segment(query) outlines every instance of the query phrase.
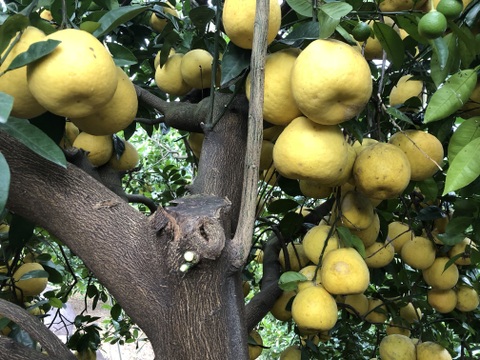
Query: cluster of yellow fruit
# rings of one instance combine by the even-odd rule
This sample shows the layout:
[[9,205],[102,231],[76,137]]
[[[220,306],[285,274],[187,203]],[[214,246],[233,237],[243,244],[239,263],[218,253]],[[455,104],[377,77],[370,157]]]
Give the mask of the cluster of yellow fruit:
[[[172,49],[164,65],[160,67],[160,51],[157,55],[154,63],[155,69],[155,81],[159,89],[173,96],[181,96],[186,94],[193,89],[201,89],[210,88],[214,73],[213,68],[213,56],[207,51],[203,49],[193,49],[184,54],[176,53]],[[218,67],[215,77],[215,82],[218,86],[220,79],[220,67]]]
[[[5,71],[16,56],[28,49],[31,44],[41,41],[56,40],[61,42],[50,54],[26,66],[7,72],[0,77],[0,90],[14,97],[12,116],[24,118],[33,118],[49,111],[54,114],[68,118],[63,146],[71,145],[89,151],[89,158],[96,167],[111,161],[115,165],[123,161],[113,154],[113,146],[111,135],[124,129],[132,123],[137,112],[138,100],[133,83],[121,68],[116,67],[111,56],[105,46],[92,35],[82,30],[70,29],[59,30],[49,35],[34,27],[27,27],[0,67],[0,71]],[[128,152],[123,159],[130,161],[128,167],[133,168],[138,160],[138,155],[132,146],[126,145]],[[119,168],[125,168],[127,163],[122,163]],[[73,140],[77,134],[79,140]],[[80,136],[78,129],[82,130]]]

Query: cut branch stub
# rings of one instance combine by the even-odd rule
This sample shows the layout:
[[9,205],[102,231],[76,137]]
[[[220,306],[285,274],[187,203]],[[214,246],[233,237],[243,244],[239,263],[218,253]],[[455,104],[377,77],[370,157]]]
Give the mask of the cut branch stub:
[[[202,259],[214,260],[219,258],[225,246],[230,222],[230,204],[228,200],[212,196],[200,196],[187,197],[174,201],[175,206],[159,210],[155,213],[154,227],[159,237],[160,246],[163,246],[162,242],[166,241],[169,266],[172,269],[185,269],[184,263],[189,262],[187,269],[197,264],[201,265]],[[185,259],[185,253],[191,252],[195,261],[189,261]]]

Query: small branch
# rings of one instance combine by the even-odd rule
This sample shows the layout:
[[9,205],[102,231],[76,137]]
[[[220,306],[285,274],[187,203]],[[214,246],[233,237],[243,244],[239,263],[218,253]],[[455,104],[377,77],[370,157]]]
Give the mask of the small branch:
[[152,214],[157,210],[157,206],[153,200],[149,198],[139,194],[127,194],[127,199],[129,203],[140,203],[145,205],[149,209]]
[[238,253],[233,256],[232,264],[234,267],[241,268],[245,262],[248,256],[251,244],[251,239],[253,231],[256,208],[258,179],[259,175],[259,166],[261,146],[263,135],[263,112],[264,90],[264,71],[267,43],[269,4],[269,0],[259,0],[256,4],[256,13],[254,27],[254,31],[251,64],[251,77],[252,81],[248,119],[248,125],[247,148],[245,162],[242,199],[241,204],[240,215],[236,232],[232,242],[233,249]]
[[[69,359],[76,359],[73,354],[58,337],[49,330],[40,320],[23,309],[19,306],[2,299],[0,299],[0,313],[14,322],[23,329],[30,334],[30,336],[41,344],[47,351],[51,358],[68,360]],[[12,357],[8,357],[8,359],[12,359]]]
[[143,118],[135,118],[134,121],[138,123],[142,123],[148,125],[154,125],[159,124],[164,122],[164,118],[162,115],[161,117],[153,119]]

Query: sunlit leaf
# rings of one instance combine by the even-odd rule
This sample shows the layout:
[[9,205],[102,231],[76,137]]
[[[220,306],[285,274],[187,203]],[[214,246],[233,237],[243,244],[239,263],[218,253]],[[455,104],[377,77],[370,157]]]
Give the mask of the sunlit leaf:
[[61,42],[61,41],[49,39],[45,41],[36,42],[30,45],[27,51],[23,52],[16,56],[8,67],[7,71],[22,67],[31,63],[51,53]]
[[7,162],[2,153],[0,153],[0,214],[4,211],[8,197],[10,182],[10,176],[11,176],[9,167]]
[[283,290],[286,291],[292,291],[297,289],[298,283],[304,281],[308,280],[305,275],[302,274],[297,272],[292,271],[288,271],[283,273],[282,274],[278,282],[279,287]]
[[319,38],[324,39],[330,37],[335,31],[340,22],[341,18],[346,15],[352,10],[352,6],[347,3],[341,2],[332,2],[321,5],[318,12],[318,22],[320,25],[320,29]]
[[14,98],[12,96],[2,92],[0,92],[0,123],[6,123],[13,107]]
[[452,162],[459,151],[469,143],[473,140],[480,137],[480,117],[473,117],[473,118],[463,121],[453,134],[449,142],[448,147],[448,158],[449,162]]
[[450,164],[446,177],[445,188],[443,194],[463,188],[475,180],[480,174],[480,159],[478,155],[480,152],[480,138],[476,138],[461,149]]
[[475,70],[464,70],[453,75],[446,81],[444,85],[437,90],[432,96],[426,110],[424,119],[426,123],[440,120],[445,118],[461,108],[468,100],[474,89],[477,82],[477,75]]

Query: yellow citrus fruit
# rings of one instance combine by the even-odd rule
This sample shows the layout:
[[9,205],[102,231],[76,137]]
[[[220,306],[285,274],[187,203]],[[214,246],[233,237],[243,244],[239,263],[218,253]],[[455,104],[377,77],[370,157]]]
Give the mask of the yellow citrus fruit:
[[114,95],[118,82],[118,75],[116,67],[111,56],[102,43],[91,34],[83,30],[71,29],[63,29],[46,36],[45,40],[51,39],[61,41],[52,53],[32,63],[27,66],[27,78],[30,91],[40,104],[54,114],[71,118],[83,117],[94,113],[108,102]]
[[359,294],[351,294],[346,296],[344,302],[344,304],[350,306],[351,308],[347,307],[346,310],[351,313],[355,314],[361,317],[363,317],[368,311],[369,306],[369,302],[367,297],[365,294],[361,293]]
[[352,146],[347,143],[347,162],[340,176],[335,180],[326,184],[327,186],[332,187],[342,186],[348,182],[352,182],[353,184],[353,171],[352,173],[354,163],[356,159],[357,154],[355,150]]
[[332,192],[332,187],[327,186],[317,183],[319,182],[308,180],[300,180],[299,183],[300,190],[305,197],[313,198],[318,199],[323,199],[328,197]]
[[273,162],[273,149],[274,145],[271,141],[265,140],[263,140],[262,143],[260,158],[260,165],[259,167],[261,171],[263,170],[267,170],[272,166]]
[[363,243],[366,248],[370,246],[375,243],[378,237],[380,230],[380,220],[378,215],[375,211],[372,223],[365,229],[360,230],[350,229],[350,232],[354,235],[358,236],[362,241]]
[[392,89],[389,96],[389,102],[390,106],[395,106],[403,104],[409,99],[413,97],[421,98],[422,93],[423,89],[423,81],[410,79],[414,76],[410,75],[404,75],[399,79],[397,83]]
[[398,221],[394,221],[388,224],[388,231],[387,240],[392,242],[395,249],[396,253],[400,254],[401,249],[406,242],[413,240],[414,236],[414,232],[410,229],[409,225]]
[[384,323],[387,319],[387,309],[385,305],[382,300],[374,298],[369,298],[368,301],[369,301],[369,305],[367,313],[365,315],[365,320],[371,323],[377,324]]
[[19,296],[36,296],[43,292],[47,285],[48,281],[48,277],[38,277],[20,280],[22,276],[32,271],[44,270],[43,266],[38,263],[27,263],[22,265],[14,272],[13,277],[15,287]]
[[84,117],[74,118],[69,119],[80,129],[93,135],[108,135],[113,134],[124,129],[132,123],[136,115],[138,107],[138,99],[135,88],[132,82],[125,72],[121,68],[117,67],[118,83],[114,95],[107,103],[92,114]]
[[379,9],[384,12],[393,12],[405,10],[412,10],[421,8],[425,4],[427,0],[382,0],[378,1],[379,5]]
[[[210,88],[212,79],[213,71],[212,67],[213,61],[213,56],[207,51],[203,49],[194,49],[187,52],[182,59],[180,69],[184,82],[193,88],[199,89]],[[220,71],[217,71],[216,82],[219,83],[220,77]]]
[[41,18],[48,21],[53,21],[53,17],[50,10],[45,9],[41,11],[39,15],[40,17]]
[[308,287],[297,294],[294,299],[292,305],[292,316],[298,327],[310,331],[321,331],[330,330],[336,324],[338,316],[338,310],[337,305],[333,297],[322,287],[315,286],[313,287]]
[[94,350],[90,349],[87,349],[81,352],[75,351],[75,355],[78,360],[96,360],[97,358],[96,353]]
[[472,118],[470,117],[480,116],[480,81],[478,81],[469,99],[462,107],[459,112],[459,113],[462,118],[467,119]]
[[417,322],[422,319],[423,314],[419,308],[415,308],[413,304],[410,301],[408,304],[400,308],[400,317],[410,324]]
[[422,271],[423,277],[426,283],[436,289],[445,290],[452,288],[457,284],[459,276],[459,272],[457,267],[455,264],[451,264],[448,268],[444,269],[449,259],[448,257],[438,257],[430,267]]
[[121,171],[126,171],[134,169],[137,165],[139,160],[139,156],[138,152],[134,146],[128,141],[122,140],[125,146],[123,153],[119,157],[114,153],[108,162],[111,167],[116,170]]
[[370,278],[369,270],[364,260],[358,252],[352,248],[341,248],[330,251],[326,254],[323,259],[320,275],[322,280],[322,284],[329,293],[334,294],[339,294],[344,295],[362,293],[366,290],[369,284]]
[[368,228],[372,223],[374,219],[374,209],[372,204],[367,197],[358,191],[353,190],[342,194],[340,203],[341,219],[341,223],[346,227],[350,229],[362,230]]
[[249,360],[253,360],[259,357],[262,352],[263,348],[262,349],[263,341],[260,335],[257,330],[252,330],[249,335],[253,340],[253,344],[249,342],[248,346],[249,354]]
[[402,259],[406,264],[415,269],[422,270],[426,269],[432,265],[435,260],[436,256],[436,248],[433,242],[429,238],[418,236],[404,243],[402,247],[400,255]]
[[[291,86],[291,72],[295,61],[300,53],[300,50],[296,48],[284,49],[268,55],[266,58],[264,69],[265,73],[264,88],[263,119],[272,124],[285,126],[301,114],[295,102]],[[246,96],[250,101],[251,76],[250,72],[245,83]]]
[[288,347],[284,350],[282,352],[280,355],[280,360],[301,360],[301,351],[297,346],[293,345]]
[[195,133],[191,132],[188,137],[188,144],[193,153],[197,159],[201,156],[200,155],[203,143],[204,138],[204,134],[202,133]]
[[379,350],[380,356],[382,360],[416,360],[416,349],[414,344],[410,338],[404,335],[398,334],[391,334],[393,335],[388,335],[383,338],[380,343]]
[[[161,50],[160,52],[159,50],[154,59],[154,69],[156,69],[159,65],[160,67],[161,57]],[[175,54],[175,50],[172,48],[170,48],[168,57],[167,58],[172,55]]]
[[[306,256],[304,248],[302,244],[297,244],[289,243],[286,248],[288,255],[290,270],[293,271],[298,271],[306,265],[309,261],[307,256]],[[283,269],[286,270],[288,266],[287,262],[285,258],[284,250],[282,249],[279,255],[279,261]]]
[[59,144],[60,147],[64,149],[71,148],[73,145],[73,143],[76,138],[79,134],[79,130],[77,126],[76,126],[71,122],[66,122],[65,125],[65,131],[63,136]]
[[[24,66],[10,71],[0,76],[0,92],[4,92],[10,95],[14,98],[13,109],[12,107],[11,115],[16,117],[29,119],[41,115],[47,111],[42,105],[41,106],[32,94],[28,87],[27,78],[27,67]],[[45,34],[40,30],[29,25],[23,32],[20,38],[10,51],[0,66],[0,73],[6,70],[16,56],[28,49],[31,44],[44,40]],[[1,55],[2,59],[8,49],[8,47]],[[9,45],[10,46],[13,40],[13,38]]]
[[364,149],[357,157],[353,167],[353,174],[357,188],[361,192],[370,198],[382,200],[394,198],[400,195],[409,184],[411,171],[408,159],[402,150],[391,144],[379,142]]
[[278,320],[283,321],[287,321],[292,318],[292,314],[290,309],[291,299],[297,294],[293,291],[284,291],[280,296],[275,302],[273,306],[270,310],[270,313]]
[[348,147],[342,132],[339,127],[335,126],[320,125],[309,120],[308,118],[302,116],[295,119],[285,128],[276,141],[273,152],[274,165],[280,174],[288,178],[303,180],[311,180],[326,184],[334,182],[339,177],[343,174],[348,163]]
[[452,289],[441,290],[435,289],[429,289],[427,293],[427,301],[437,312],[442,313],[448,313],[454,310],[457,303],[457,297],[456,292]]
[[378,140],[369,138],[363,138],[361,143],[357,140],[353,143],[352,147],[353,147],[357,154],[357,155],[367,147],[374,144],[378,143]]
[[440,165],[443,160],[444,154],[442,143],[433,135],[423,131],[417,130],[406,130],[406,131],[394,133],[388,142],[399,147],[405,154],[409,161],[411,169],[411,179],[415,181],[422,181],[427,179],[434,175],[439,170],[438,165]]
[[335,125],[351,119],[358,115],[365,107],[372,93],[372,81],[371,72],[368,64],[360,53],[351,46],[338,40],[330,39],[320,39],[312,42],[299,54],[293,67],[291,80],[293,95],[300,111],[312,121],[325,125]]
[[[223,12],[222,19],[226,35],[236,46],[246,49],[252,49],[254,24],[256,10],[256,0],[226,0],[223,7]],[[275,38],[280,28],[281,22],[281,10],[279,2],[276,0],[270,0],[269,9],[267,43],[270,44]]]
[[416,349],[416,360],[452,360],[452,358],[448,351],[444,347],[437,343],[428,341],[417,344]]
[[109,161],[113,154],[113,144],[111,136],[96,136],[83,132],[78,135],[73,144],[77,149],[83,149],[87,154],[89,161],[95,166],[100,166],[105,164]]
[[[369,60],[380,59],[380,61],[383,57],[383,48],[378,38],[374,37],[370,37],[363,44],[361,41],[360,45],[362,45],[364,52],[364,57]],[[391,27],[399,34],[399,28],[395,24],[394,20],[387,16],[383,17],[385,24]],[[373,29],[374,25],[377,21],[371,20],[366,23]]]
[[471,259],[470,254],[472,250],[478,250],[476,244],[472,242],[472,240],[468,238],[464,238],[460,243],[456,244],[452,247],[448,253],[448,257],[452,258],[458,255],[462,254],[463,255],[455,260],[455,264],[462,265],[466,266],[471,265]]
[[411,333],[410,329],[409,329],[404,326],[398,326],[391,321],[387,326],[386,329],[386,333],[387,335],[398,334],[403,335],[408,337],[412,334]]
[[313,227],[308,231],[304,237],[302,242],[305,253],[309,260],[313,262],[314,264],[318,264],[322,255],[325,256],[329,252],[333,250],[338,249],[339,245],[339,240],[336,234],[333,230],[331,226],[323,224],[318,225]]
[[457,302],[455,308],[462,312],[469,312],[475,310],[479,305],[479,296],[476,290],[469,286],[463,284],[456,287]]
[[391,243],[387,242],[384,243],[376,242],[371,245],[365,249],[365,262],[369,268],[380,268],[385,266],[389,264],[393,260],[395,253],[394,247]]
[[320,272],[317,266],[318,265],[308,265],[301,269],[300,269],[299,273],[305,276],[308,279],[305,281],[299,282],[297,288],[297,293],[301,291],[306,288],[313,286],[321,286],[321,283]]
[[176,53],[169,57],[166,62],[162,67],[158,66],[155,73],[155,82],[159,88],[161,90],[171,95],[176,96],[181,96],[187,94],[192,88],[183,79],[181,72],[181,66],[183,54]]
[[[168,21],[166,18],[162,18],[158,16],[154,13],[152,12],[150,19],[150,25],[154,31],[158,32],[158,33],[162,32],[165,27],[166,26]],[[166,4],[168,5],[166,6],[161,7],[163,13],[167,13],[176,17],[178,17],[178,14],[174,7],[167,1]]]

